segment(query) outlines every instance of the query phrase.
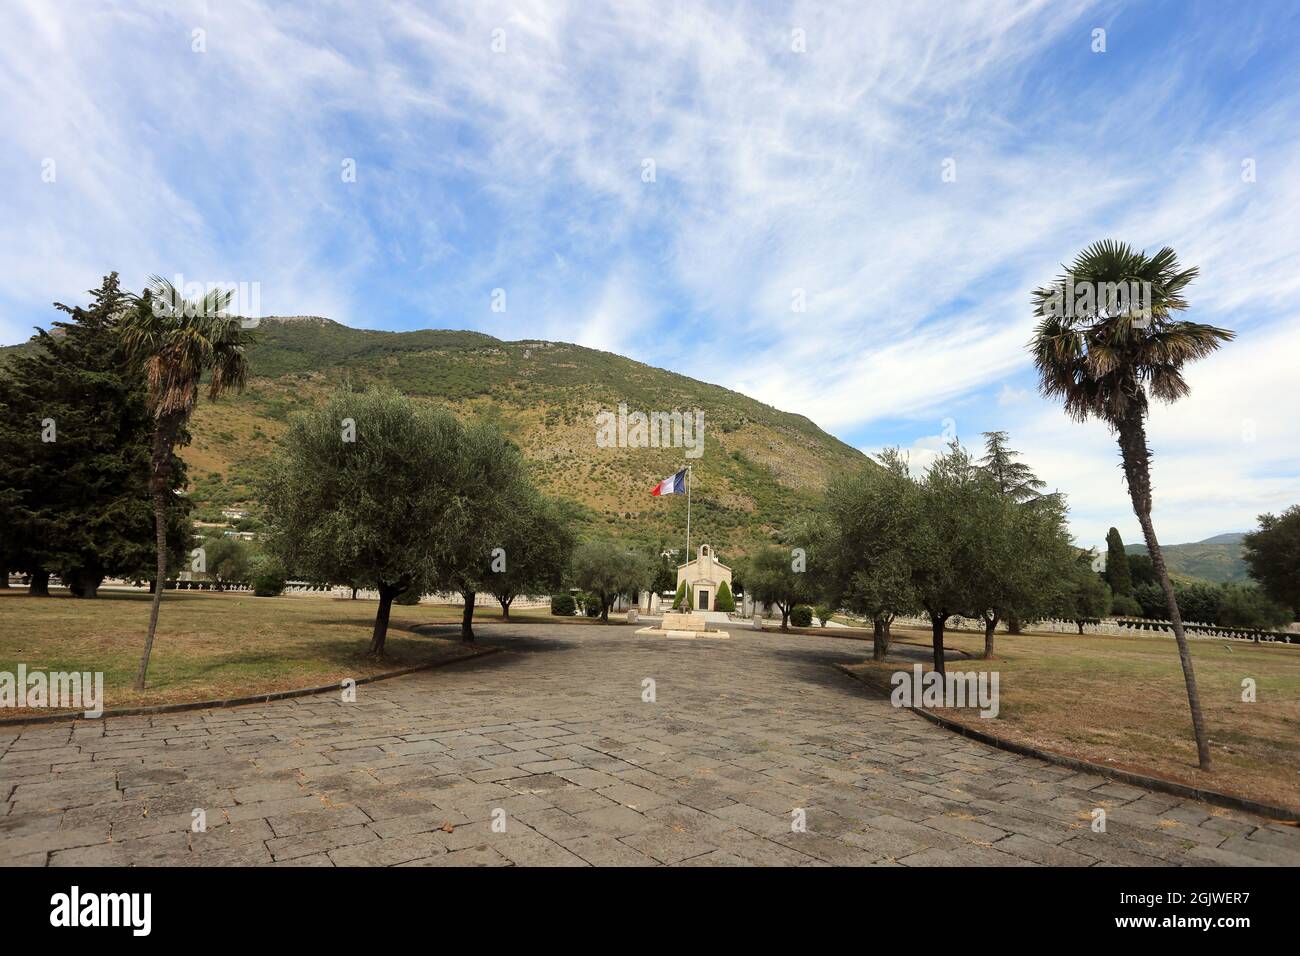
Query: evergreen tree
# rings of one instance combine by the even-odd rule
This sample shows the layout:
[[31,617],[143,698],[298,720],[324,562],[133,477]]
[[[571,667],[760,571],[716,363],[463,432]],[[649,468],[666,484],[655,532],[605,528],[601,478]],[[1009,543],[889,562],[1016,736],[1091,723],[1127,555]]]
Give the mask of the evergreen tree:
[[[152,429],[142,373],[128,362],[118,330],[119,319],[132,305],[132,296],[121,290],[116,273],[106,276],[88,308],[55,305],[72,320],[55,322],[53,332],[40,331],[31,346],[12,357],[0,382],[0,401],[6,409],[0,428],[0,512],[6,532],[7,565],[28,571],[33,576],[33,593],[40,593],[50,571],[59,574],[75,596],[94,597],[105,576],[144,578],[152,561],[154,538],[148,482]],[[176,505],[166,533],[170,550],[184,550],[188,534],[188,503]],[[168,493],[174,501],[185,480],[183,467],[174,472]]]
[[1005,431],[984,432],[986,454],[980,461],[980,467],[996,484],[1000,493],[1017,503],[1024,503],[1041,497],[1044,484],[1027,464],[1017,461],[1020,453],[1007,447],[1008,435]]
[[1115,596],[1133,596],[1133,584],[1130,564],[1119,531],[1111,526],[1106,537],[1107,555],[1105,578]]

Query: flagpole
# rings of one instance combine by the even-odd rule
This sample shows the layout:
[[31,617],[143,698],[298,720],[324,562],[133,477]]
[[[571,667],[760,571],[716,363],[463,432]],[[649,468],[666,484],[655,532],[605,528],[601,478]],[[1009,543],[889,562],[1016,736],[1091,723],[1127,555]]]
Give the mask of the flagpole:
[[687,484],[688,512],[686,530],[686,553],[685,557],[686,563],[690,563],[690,530],[691,508],[691,484],[692,470],[690,466],[687,467]]

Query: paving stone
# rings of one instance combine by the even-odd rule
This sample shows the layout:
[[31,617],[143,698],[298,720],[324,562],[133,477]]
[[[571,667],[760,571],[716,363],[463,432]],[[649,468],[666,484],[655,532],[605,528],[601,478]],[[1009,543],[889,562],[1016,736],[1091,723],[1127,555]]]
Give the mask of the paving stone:
[[445,853],[446,849],[434,835],[425,833],[360,843],[331,850],[327,854],[336,866],[358,865],[363,866],[392,866]]
[[[849,683],[832,665],[863,658],[861,648],[829,637],[745,633],[728,642],[672,642],[589,626],[517,624],[485,626],[482,642],[530,652],[503,656],[490,668],[463,667],[419,673],[365,687],[354,705],[330,695],[203,712],[114,718],[92,724],[8,728],[0,736],[0,862],[15,865],[648,865],[1296,865],[1300,860],[1300,833],[1279,824],[988,748],[944,731]],[[1086,824],[1096,805],[1110,810],[1111,832],[1094,835]],[[640,703],[640,681],[647,675],[659,681],[658,705]],[[507,833],[493,833],[488,825],[496,808],[507,812]],[[207,833],[190,831],[194,807],[208,811]],[[791,810],[807,811],[807,833],[791,832]]]

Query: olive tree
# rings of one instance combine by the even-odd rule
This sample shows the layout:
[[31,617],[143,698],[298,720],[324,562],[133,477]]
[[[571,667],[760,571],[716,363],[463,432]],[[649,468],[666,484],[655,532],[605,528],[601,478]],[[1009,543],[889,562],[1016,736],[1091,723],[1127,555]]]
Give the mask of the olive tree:
[[435,564],[435,579],[438,589],[459,591],[463,599],[461,636],[464,642],[474,641],[472,621],[478,591],[491,589],[489,583],[497,568],[510,566],[506,539],[511,521],[520,510],[528,508],[529,498],[535,494],[527,479],[525,466],[520,450],[491,424],[481,423],[466,428],[462,434],[459,472],[463,505],[470,518],[455,537],[446,540]]
[[565,580],[575,543],[572,521],[560,502],[549,500],[530,490],[514,506],[503,522],[487,571],[482,577],[484,591],[489,591],[501,606],[503,619],[508,620],[511,605],[519,594],[549,593],[560,588]]
[[782,612],[781,630],[788,630],[790,613],[796,605],[813,601],[817,599],[817,584],[807,570],[808,566],[807,548],[770,546],[758,552],[745,564],[744,579],[746,588],[753,599],[762,603],[774,605]]
[[465,429],[449,412],[417,403],[390,388],[372,388],[362,393],[340,392],[319,408],[296,417],[290,425],[262,495],[271,529],[268,546],[291,573],[317,580],[349,581],[378,590],[379,601],[368,654],[383,657],[392,601],[406,590],[428,591],[446,578],[466,539],[476,532],[479,490],[472,486]]
[[883,660],[888,653],[894,616],[916,608],[911,569],[913,538],[917,512],[917,495],[905,461],[896,449],[886,449],[879,459],[880,466],[837,478],[828,488],[820,519],[819,579],[830,606],[842,606],[871,619],[873,626],[873,659]]
[[608,613],[618,595],[643,588],[651,576],[650,569],[643,557],[611,542],[598,541],[584,543],[577,548],[573,556],[573,579],[577,586],[595,596],[601,603],[601,621],[608,624]]

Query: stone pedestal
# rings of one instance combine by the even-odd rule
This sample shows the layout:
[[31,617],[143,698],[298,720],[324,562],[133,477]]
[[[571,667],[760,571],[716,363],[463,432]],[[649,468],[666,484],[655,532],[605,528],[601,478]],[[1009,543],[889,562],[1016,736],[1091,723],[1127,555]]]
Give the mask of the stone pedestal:
[[706,631],[711,629],[707,620],[703,615],[695,612],[670,611],[664,613],[660,627],[664,630],[689,631]]
[[637,623],[639,619],[639,611],[637,607],[630,607],[627,612],[627,621],[630,623]]

